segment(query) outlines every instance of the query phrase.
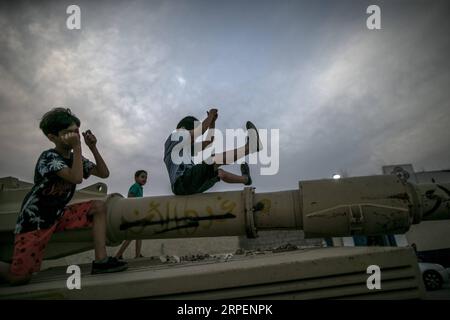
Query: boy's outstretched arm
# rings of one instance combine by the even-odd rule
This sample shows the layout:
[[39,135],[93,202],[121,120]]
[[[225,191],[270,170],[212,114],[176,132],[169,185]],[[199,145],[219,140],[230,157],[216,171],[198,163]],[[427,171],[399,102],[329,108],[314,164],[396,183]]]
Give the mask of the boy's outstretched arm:
[[214,140],[214,135],[215,123],[215,119],[214,119],[209,127],[209,130],[206,138],[205,141],[202,142],[202,150],[206,149]]
[[[205,141],[198,142],[194,142],[191,140],[192,141],[190,142],[195,144],[195,148],[197,148],[197,146],[201,144],[201,149],[202,151],[206,149],[209,145],[213,143],[214,139],[214,136],[215,122],[217,118],[217,112],[214,118],[214,113],[212,116],[212,121],[207,128],[207,131],[209,128],[208,134],[205,140]],[[208,113],[208,117],[209,117],[211,113],[209,111]],[[191,134],[191,138],[192,138],[193,134],[192,132]],[[205,119],[204,123],[208,119]],[[205,124],[208,125],[208,123]]]
[[194,149],[195,151],[201,143],[201,151],[205,150],[209,145],[213,143],[214,139],[214,133],[215,125],[215,121],[212,121],[214,122],[210,125],[207,137],[206,137],[205,141],[197,142],[194,143]]
[[66,133],[62,138],[63,142],[71,146],[73,150],[73,163],[71,168],[67,167],[60,170],[55,173],[63,179],[70,182],[74,184],[78,184],[82,183],[83,177],[82,155],[80,139],[79,134],[75,133]]
[[105,162],[99,152],[96,146],[97,140],[90,130],[85,131],[83,135],[86,145],[88,146],[92,153],[95,159],[96,166],[92,169],[91,174],[101,178],[105,178],[109,177],[109,170]]
[[[202,129],[201,134],[204,134],[211,126],[216,120],[218,116],[218,110],[213,108],[214,109],[210,109],[207,113],[208,114],[207,118],[202,122]],[[195,129],[196,131],[195,127],[194,129],[189,131],[191,138],[191,144],[193,144],[198,137],[195,136]]]

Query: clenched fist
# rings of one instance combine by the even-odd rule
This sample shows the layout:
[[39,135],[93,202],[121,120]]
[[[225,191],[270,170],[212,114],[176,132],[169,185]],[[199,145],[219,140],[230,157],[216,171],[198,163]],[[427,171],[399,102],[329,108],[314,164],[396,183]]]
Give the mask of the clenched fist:
[[87,130],[87,131],[82,133],[84,138],[84,140],[87,146],[90,148],[95,146],[97,142],[97,140],[95,136],[91,131],[92,130]]
[[70,132],[72,133],[67,133],[62,136],[61,138],[62,142],[68,145],[73,148],[80,146],[80,137],[78,133]]
[[217,120],[218,116],[218,109],[213,108],[211,109],[208,111],[207,110],[207,115],[210,117],[212,117],[213,121]]

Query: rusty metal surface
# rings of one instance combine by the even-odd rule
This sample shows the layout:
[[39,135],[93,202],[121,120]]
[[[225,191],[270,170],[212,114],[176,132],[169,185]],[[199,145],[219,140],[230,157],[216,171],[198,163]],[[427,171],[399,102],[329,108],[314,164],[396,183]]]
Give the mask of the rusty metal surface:
[[395,177],[387,176],[374,176],[372,177],[359,177],[350,179],[330,180],[322,180],[301,182],[303,201],[303,227],[306,237],[346,236],[351,235],[402,234],[408,230],[413,219],[410,209],[412,204],[404,184]]

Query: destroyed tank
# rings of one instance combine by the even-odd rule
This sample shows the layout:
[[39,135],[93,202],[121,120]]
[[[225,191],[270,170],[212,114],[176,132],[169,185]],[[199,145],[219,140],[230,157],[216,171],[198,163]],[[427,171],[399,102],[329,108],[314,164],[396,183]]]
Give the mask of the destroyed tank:
[[[413,225],[428,220],[450,219],[450,185],[428,184],[411,184],[394,176],[383,175],[299,182],[298,190],[256,193],[254,188],[247,187],[240,191],[213,192],[186,196],[161,196],[137,198],[125,198],[119,194],[107,194],[107,186],[101,182],[77,191],[71,203],[95,199],[107,201],[107,233],[108,245],[118,245],[122,240],[237,236],[258,237],[258,231],[273,230],[303,230],[306,238],[341,237],[359,235],[368,236],[405,233]],[[271,254],[235,257],[226,261],[208,261],[170,265],[142,261],[130,263],[129,271],[112,275],[83,275],[84,290],[68,290],[61,278],[66,279],[65,270],[42,272],[25,288],[0,288],[0,298],[90,298],[113,299],[136,298],[176,298],[199,299],[245,298],[294,299],[321,298],[422,298],[424,290],[414,251],[408,247],[329,247]],[[11,260],[13,245],[13,231],[22,200],[32,185],[13,178],[2,178],[1,182],[0,203],[0,261]],[[91,229],[84,229],[55,233],[45,252],[45,259],[52,259],[92,249]],[[367,268],[372,265],[379,266],[383,275],[383,287],[378,290],[369,290],[367,284]]]

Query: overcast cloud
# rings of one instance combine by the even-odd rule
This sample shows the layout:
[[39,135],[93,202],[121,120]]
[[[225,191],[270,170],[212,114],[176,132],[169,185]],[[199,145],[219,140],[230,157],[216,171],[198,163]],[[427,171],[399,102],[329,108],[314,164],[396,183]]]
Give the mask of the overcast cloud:
[[[350,176],[380,174],[382,165],[411,162],[417,170],[450,169],[450,126],[449,1],[190,1],[98,1],[13,2],[0,4],[0,138],[0,176],[13,176],[32,182],[35,162],[42,151],[53,146],[38,129],[39,118],[52,107],[68,106],[82,120],[82,130],[91,129],[99,140],[98,145],[111,170],[111,176],[106,181],[110,191],[126,194],[136,169],[148,169],[151,178],[144,190],[145,195],[170,194],[170,187],[167,172],[162,160],[164,141],[182,117],[189,114],[203,119],[209,106],[216,106],[219,110],[218,128],[240,128],[250,119],[260,128],[280,128],[280,171],[275,176],[259,176],[259,165],[252,166],[254,186],[260,191],[296,188],[298,180],[326,178],[338,170],[345,170]],[[371,3],[381,6],[382,30],[371,31],[366,28],[366,9]],[[67,30],[66,25],[66,7],[77,3],[81,8],[81,30]],[[219,183],[211,191],[242,188]],[[101,179],[93,178],[82,184],[86,186]],[[93,158],[86,146],[83,155]],[[238,166],[230,166],[231,171],[238,172]]]

